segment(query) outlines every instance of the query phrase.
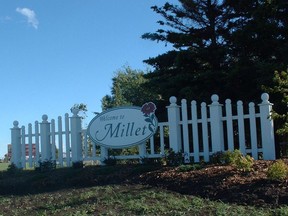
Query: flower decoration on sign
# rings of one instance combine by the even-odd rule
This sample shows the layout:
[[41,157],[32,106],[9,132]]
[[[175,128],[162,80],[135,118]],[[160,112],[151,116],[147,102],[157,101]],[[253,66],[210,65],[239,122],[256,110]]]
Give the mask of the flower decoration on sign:
[[152,102],[147,102],[149,103],[146,103],[142,106],[141,110],[145,117],[145,121],[149,123],[149,126],[148,127],[151,132],[154,132],[156,126],[156,122],[155,115],[156,105]]

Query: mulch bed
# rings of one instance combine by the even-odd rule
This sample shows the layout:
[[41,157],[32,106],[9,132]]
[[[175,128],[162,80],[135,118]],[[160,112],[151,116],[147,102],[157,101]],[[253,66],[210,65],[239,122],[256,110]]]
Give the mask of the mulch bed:
[[[249,205],[265,207],[278,207],[282,205],[288,205],[288,178],[284,181],[272,181],[267,178],[267,172],[268,168],[274,161],[265,161],[259,160],[254,163],[252,172],[245,172],[238,170],[232,166],[222,165],[217,166],[213,165],[206,165],[203,169],[184,172],[180,172],[178,167],[164,167],[154,171],[143,173],[140,175],[133,177],[133,182],[159,187],[178,192],[182,194],[193,195],[212,200],[220,200],[226,203],[234,203],[244,205]],[[288,160],[284,159],[285,163],[288,164]]]

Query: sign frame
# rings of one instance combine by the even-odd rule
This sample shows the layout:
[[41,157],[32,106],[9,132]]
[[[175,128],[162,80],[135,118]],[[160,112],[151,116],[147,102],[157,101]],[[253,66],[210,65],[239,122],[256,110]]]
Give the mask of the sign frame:
[[[143,144],[149,139],[157,132],[158,128],[158,120],[155,114],[156,106],[153,102],[147,102],[142,107],[134,106],[122,106],[109,109],[99,114],[92,119],[89,123],[87,129],[87,133],[90,139],[96,144],[107,148],[118,149],[126,148]],[[98,132],[103,128],[98,128],[97,122],[100,126],[104,127],[105,131],[108,124],[111,130],[110,132],[111,138],[117,128],[117,135],[113,138],[118,137],[119,127],[125,128],[124,136],[125,134],[126,136],[119,138],[119,144],[115,145],[107,144],[107,141],[103,142],[99,141],[96,137]],[[142,127],[142,132],[144,135],[145,130],[150,132],[149,134],[144,136],[138,140],[134,142],[130,142],[129,135],[135,134],[140,133],[140,127],[136,126],[140,124]],[[128,121],[134,121],[132,122],[127,122],[122,125],[121,126],[122,122],[118,120],[123,120],[125,115],[129,116],[129,110],[131,115],[133,113],[139,115],[136,119],[131,118],[130,120],[128,116]],[[113,123],[109,123],[101,125],[100,124],[100,121],[104,121],[111,122],[116,121],[117,126],[113,133],[112,124]],[[122,142],[127,137],[127,143]],[[134,126],[137,128],[136,131],[137,132],[133,131]],[[128,125],[126,128],[124,124]],[[109,131],[108,131],[106,135],[107,136]],[[141,119],[140,114],[143,119]],[[122,133],[123,136],[123,130]]]

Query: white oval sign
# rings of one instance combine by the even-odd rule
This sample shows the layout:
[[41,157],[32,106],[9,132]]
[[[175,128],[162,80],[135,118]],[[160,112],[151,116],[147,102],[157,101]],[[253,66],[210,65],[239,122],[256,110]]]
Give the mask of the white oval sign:
[[101,113],[92,119],[88,126],[88,129],[87,129],[89,137],[96,143],[102,146],[110,148],[122,148],[129,147],[135,145],[143,144],[149,138],[154,135],[158,127],[158,121],[155,115],[156,107],[154,103],[150,102],[140,107],[130,106],[132,107],[122,107],[111,109]]

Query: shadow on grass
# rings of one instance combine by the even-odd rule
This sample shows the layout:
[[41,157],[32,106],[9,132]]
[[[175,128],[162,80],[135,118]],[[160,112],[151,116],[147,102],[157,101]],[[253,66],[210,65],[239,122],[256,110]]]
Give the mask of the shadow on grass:
[[147,172],[162,168],[160,166],[150,165],[117,165],[115,166],[88,166],[84,168],[77,169],[71,168],[59,168],[51,171],[43,172],[32,170],[19,171],[12,173],[5,171],[0,172],[0,195],[20,195],[35,194],[73,188],[79,188],[95,186],[99,185],[99,186],[124,183],[134,176]]

